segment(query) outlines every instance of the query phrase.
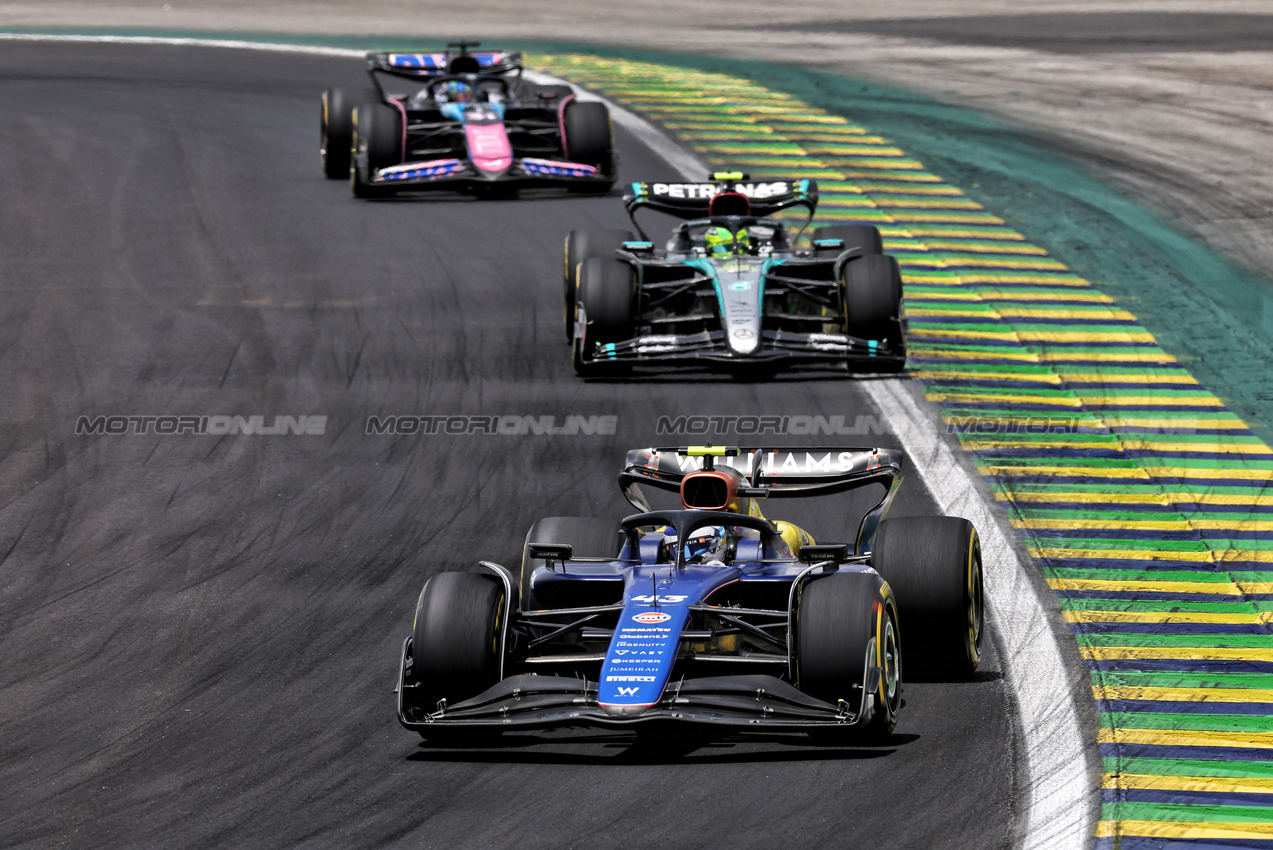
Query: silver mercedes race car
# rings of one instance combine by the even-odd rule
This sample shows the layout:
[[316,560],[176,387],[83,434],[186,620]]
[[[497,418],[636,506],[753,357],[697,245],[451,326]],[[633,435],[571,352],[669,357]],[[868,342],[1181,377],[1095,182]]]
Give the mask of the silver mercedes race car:
[[[751,375],[784,365],[882,372],[901,371],[906,357],[902,280],[896,260],[884,254],[880,232],[869,223],[815,228],[808,247],[797,246],[815,211],[818,197],[814,180],[753,181],[741,173],[716,173],[708,183],[633,183],[623,199],[636,231],[595,229],[571,231],[565,243],[565,325],[576,371],[582,376],[613,375],[635,367],[726,366]],[[655,244],[636,221],[637,212],[652,210],[682,219],[664,245]],[[792,208],[802,208],[808,216],[796,223],[775,216]]]

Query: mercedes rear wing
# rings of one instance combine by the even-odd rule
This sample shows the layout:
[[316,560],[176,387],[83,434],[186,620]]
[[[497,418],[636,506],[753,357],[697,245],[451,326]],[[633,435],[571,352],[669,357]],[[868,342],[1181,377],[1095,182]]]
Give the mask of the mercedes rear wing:
[[747,175],[737,172],[719,172],[712,174],[712,181],[691,183],[632,183],[624,196],[625,208],[635,225],[637,210],[651,209],[687,220],[710,217],[711,200],[721,193],[733,193],[746,196],[752,217],[765,217],[790,208],[801,207],[807,210],[811,220],[816,209],[818,194],[816,181],[809,179],[782,181],[750,180]]

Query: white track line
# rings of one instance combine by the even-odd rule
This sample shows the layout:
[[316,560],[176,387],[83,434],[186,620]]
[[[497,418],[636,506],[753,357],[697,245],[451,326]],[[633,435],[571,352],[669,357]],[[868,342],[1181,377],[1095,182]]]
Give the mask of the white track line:
[[933,412],[918,402],[908,381],[889,379],[862,382],[863,388],[895,432],[913,466],[944,513],[971,519],[981,536],[988,612],[1005,676],[1016,699],[1026,759],[1024,848],[1077,848],[1089,846],[1098,812],[1098,797],[1091,778],[1093,774],[1075,700],[1090,699],[1087,675],[1071,676],[1049,622],[1053,617],[1039,601],[1030,577],[1035,565],[1018,556],[1014,543],[1001,527],[1001,516],[980,496],[980,486],[937,429]]
[[[1039,600],[1030,577],[1035,565],[1018,556],[1014,543],[1001,527],[1001,518],[980,495],[979,483],[958,458],[936,426],[933,414],[916,400],[909,383],[898,379],[863,381],[860,385],[896,431],[903,449],[944,514],[965,516],[977,527],[982,540],[989,620],[1016,703],[1024,739],[1026,808],[1021,845],[1026,850],[1089,847],[1098,809],[1088,752],[1074,700],[1086,697],[1086,680],[1071,678],[1050,624],[1051,616]],[[366,52],[349,49],[277,43],[197,38],[15,34],[0,33],[0,40],[17,41],[143,44],[241,49],[345,58],[362,58]],[[688,180],[704,180],[710,169],[654,126],[624,108],[593,95],[608,104],[615,122],[630,132]],[[543,74],[527,73],[526,77],[536,83],[567,82]]]
[[19,41],[153,45],[205,47],[257,50],[261,51],[362,59],[367,51],[342,48],[336,48],[307,45],[223,39],[137,36],[105,36],[64,34],[0,33],[0,41]]

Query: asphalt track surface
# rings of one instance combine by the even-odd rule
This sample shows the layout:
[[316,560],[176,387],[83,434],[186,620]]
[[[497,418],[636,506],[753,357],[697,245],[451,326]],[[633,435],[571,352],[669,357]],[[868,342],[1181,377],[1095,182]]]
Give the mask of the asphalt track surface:
[[[327,84],[358,81],[359,62],[192,48],[18,44],[0,53],[0,133],[11,163],[0,191],[0,642],[0,845],[130,846],[719,847],[800,846],[993,847],[1010,845],[1019,821],[1016,730],[993,646],[975,683],[908,682],[904,716],[887,747],[824,749],[803,738],[654,738],[576,731],[509,737],[499,749],[427,749],[394,722],[391,686],[420,585],[429,574],[489,559],[515,565],[525,530],[537,516],[625,513],[613,476],[626,448],[652,444],[658,415],[781,413],[857,416],[874,413],[852,381],[818,380],[583,383],[572,374],[561,332],[560,243],[571,227],[625,223],[618,197],[355,202],[344,184],[321,179],[317,161],[317,92]],[[376,436],[363,433],[370,414],[617,415],[614,436]],[[79,415],[327,415],[323,436],[74,435]],[[623,180],[674,177],[662,160],[620,132]],[[912,476],[893,515],[934,513],[931,499]],[[805,524],[824,538],[842,534],[835,512],[820,505]]]

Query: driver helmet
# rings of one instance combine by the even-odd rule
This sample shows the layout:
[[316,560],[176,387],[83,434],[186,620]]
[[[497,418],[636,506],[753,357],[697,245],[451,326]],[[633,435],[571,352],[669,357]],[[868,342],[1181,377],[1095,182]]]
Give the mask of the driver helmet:
[[733,253],[750,253],[750,238],[746,228],[741,228],[736,236],[726,227],[713,226],[707,230],[704,236],[706,245],[707,253],[711,255],[725,255]]
[[[728,542],[724,526],[701,527],[689,535],[684,544],[685,562],[699,564],[713,562],[724,563]],[[664,542],[665,560],[670,563],[675,562],[677,541],[674,537]]]
[[455,80],[447,84],[447,97],[450,102],[461,103],[466,103],[473,100],[473,91],[471,86],[466,82]]

